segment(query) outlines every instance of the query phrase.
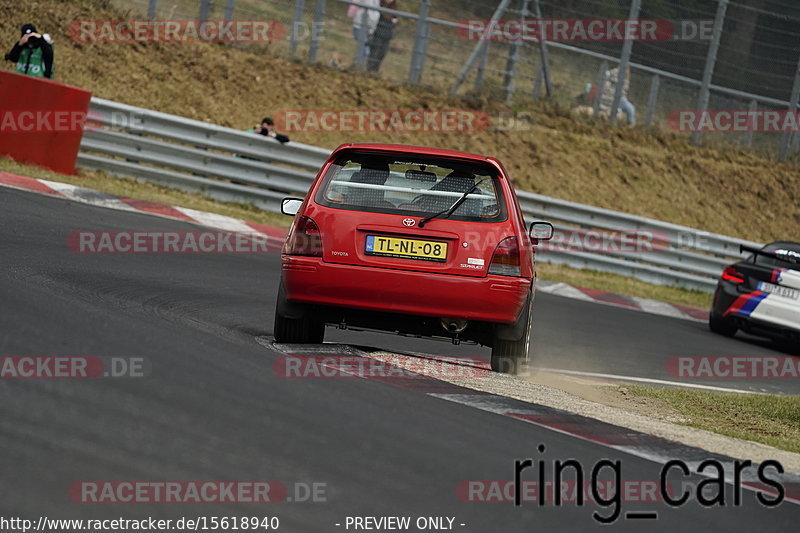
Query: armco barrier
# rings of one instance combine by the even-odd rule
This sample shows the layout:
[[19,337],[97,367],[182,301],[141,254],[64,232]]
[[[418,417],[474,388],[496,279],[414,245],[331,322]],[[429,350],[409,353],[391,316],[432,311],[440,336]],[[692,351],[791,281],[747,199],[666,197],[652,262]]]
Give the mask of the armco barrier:
[[64,174],[74,174],[83,128],[83,120],[88,112],[91,95],[88,91],[43,78],[28,76],[0,70],[0,154],[6,155],[17,161],[42,166]]
[[[316,172],[331,152],[326,149],[293,142],[283,145],[272,139],[203,122],[92,97],[91,114],[99,124],[86,130],[78,160],[80,166],[149,181],[193,192],[198,192],[220,200],[252,204],[269,211],[279,211],[281,199],[286,196],[301,196],[306,193]],[[593,251],[547,249],[537,253],[537,260],[614,273],[658,284],[679,286],[704,291],[712,290],[723,266],[740,258],[739,245],[760,246],[755,243],[647,218],[575,203],[526,192],[517,192],[525,218],[552,220],[558,229],[569,230],[584,228],[623,232],[639,231],[657,233],[665,242],[658,252],[644,253],[609,250]]]

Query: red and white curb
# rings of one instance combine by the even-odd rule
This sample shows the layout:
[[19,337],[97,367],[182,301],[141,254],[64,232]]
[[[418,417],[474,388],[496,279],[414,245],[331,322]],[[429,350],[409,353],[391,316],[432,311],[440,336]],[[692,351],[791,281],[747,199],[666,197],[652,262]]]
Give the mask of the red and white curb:
[[708,322],[708,311],[644,298],[609,293],[593,289],[576,287],[560,282],[551,282],[538,280],[536,290],[541,292],[584,301],[620,307],[652,314],[699,322]]
[[[193,223],[207,227],[233,232],[250,233],[259,233],[268,237],[268,250],[279,251],[287,234],[287,229],[241,220],[226,216],[183,207],[166,205],[147,201],[121,197],[69,184],[21,176],[0,171],[0,186],[4,186],[33,192],[61,197],[95,206],[140,213]],[[537,291],[590,302],[621,307],[653,314],[698,322],[708,322],[708,311],[643,298],[614,294],[592,289],[576,287],[560,282],[551,282],[539,280],[537,284]]]
[[279,251],[287,235],[287,229],[242,220],[227,216],[193,209],[122,197],[69,184],[21,176],[0,171],[0,185],[17,189],[60,197],[95,206],[145,214],[197,224],[202,226],[226,231],[251,234],[256,233],[266,236],[269,251]]

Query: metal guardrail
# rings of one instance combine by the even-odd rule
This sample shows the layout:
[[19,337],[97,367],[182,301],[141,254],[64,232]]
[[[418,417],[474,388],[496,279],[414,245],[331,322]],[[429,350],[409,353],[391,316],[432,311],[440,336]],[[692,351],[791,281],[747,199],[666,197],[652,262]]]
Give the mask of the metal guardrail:
[[283,145],[274,139],[186,118],[92,97],[89,121],[101,127],[88,127],[81,142],[78,165],[85,168],[105,171],[117,175],[131,177],[207,195],[219,200],[249,204],[271,211],[279,211],[281,199],[288,194],[305,194],[315,173],[330,154],[330,150],[293,142]]
[[[91,121],[101,126],[86,129],[77,162],[81,167],[105,171],[115,175],[130,177],[205,195],[224,201],[251,204],[269,211],[280,211],[280,199],[288,195],[301,196],[306,193],[317,171],[331,152],[326,149],[294,142],[281,144],[273,139],[182,117],[135,107],[93,97],[90,109]],[[594,229],[612,233],[651,232],[660,244],[652,251],[629,251],[610,249],[599,251],[569,249],[565,247],[549,246],[538,252],[538,260],[594,270],[609,272],[657,284],[678,286],[703,291],[712,290],[723,266],[740,258],[739,245],[761,246],[759,244],[652,219],[613,211],[527,192],[519,191],[518,196],[524,214],[529,220],[545,219],[556,223],[558,229],[567,230]]]

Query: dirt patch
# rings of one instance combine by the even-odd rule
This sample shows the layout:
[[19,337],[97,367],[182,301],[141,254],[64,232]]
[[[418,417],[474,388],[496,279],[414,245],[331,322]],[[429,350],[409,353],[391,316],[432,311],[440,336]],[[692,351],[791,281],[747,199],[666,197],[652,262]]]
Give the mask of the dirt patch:
[[528,381],[561,390],[589,401],[643,415],[648,417],[673,423],[686,423],[688,419],[672,408],[664,401],[657,399],[631,395],[626,387],[612,382],[566,375],[548,372],[539,372],[526,378]]

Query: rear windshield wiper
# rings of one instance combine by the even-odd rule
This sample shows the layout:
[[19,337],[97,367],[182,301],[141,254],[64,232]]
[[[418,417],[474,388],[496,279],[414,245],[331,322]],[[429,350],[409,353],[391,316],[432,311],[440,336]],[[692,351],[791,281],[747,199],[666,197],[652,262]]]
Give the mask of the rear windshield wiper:
[[453,213],[467,198],[471,194],[484,182],[486,178],[484,178],[473,186],[460,197],[448,208],[435,214],[430,215],[420,220],[418,227],[422,228],[426,223],[432,219],[440,217],[445,218],[449,218]]

